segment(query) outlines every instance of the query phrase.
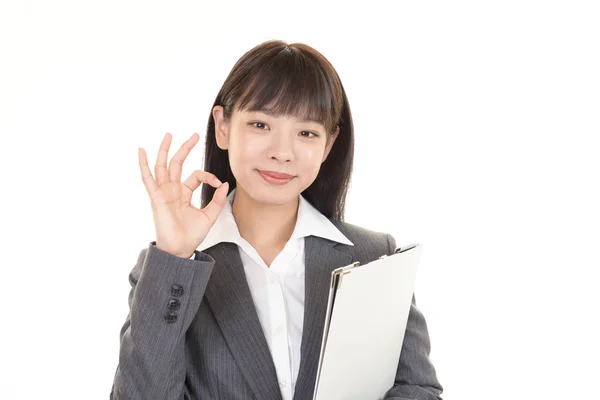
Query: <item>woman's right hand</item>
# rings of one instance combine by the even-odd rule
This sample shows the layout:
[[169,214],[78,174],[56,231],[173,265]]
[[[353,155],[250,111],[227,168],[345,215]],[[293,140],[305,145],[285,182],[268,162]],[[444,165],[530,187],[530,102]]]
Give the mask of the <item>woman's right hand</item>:
[[[202,243],[216,219],[225,204],[229,186],[228,182],[222,183],[214,174],[200,170],[195,170],[182,184],[181,179],[182,165],[188,155],[199,139],[197,132],[184,143],[170,161],[167,169],[168,152],[173,136],[168,132],[164,137],[160,147],[155,168],[156,181],[148,166],[146,153],[143,148],[138,149],[142,179],[150,198],[156,231],[156,247],[179,257],[190,258],[198,246]],[[210,203],[203,210],[191,205],[192,192],[199,187],[202,182],[217,188]]]

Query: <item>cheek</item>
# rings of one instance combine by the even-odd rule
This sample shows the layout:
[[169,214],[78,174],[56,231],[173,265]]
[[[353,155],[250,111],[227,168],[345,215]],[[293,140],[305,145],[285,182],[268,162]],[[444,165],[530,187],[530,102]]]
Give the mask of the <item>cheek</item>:
[[261,138],[254,136],[249,135],[242,143],[241,146],[247,157],[252,158],[264,153],[266,145],[265,140],[261,140]]
[[306,170],[314,171],[318,171],[320,168],[324,149],[317,146],[308,146],[301,149],[298,157],[302,160],[302,164]]
[[242,133],[238,133],[230,143],[229,154],[232,167],[244,166],[244,164],[250,163],[254,164],[254,162],[265,150],[265,142],[256,136]]

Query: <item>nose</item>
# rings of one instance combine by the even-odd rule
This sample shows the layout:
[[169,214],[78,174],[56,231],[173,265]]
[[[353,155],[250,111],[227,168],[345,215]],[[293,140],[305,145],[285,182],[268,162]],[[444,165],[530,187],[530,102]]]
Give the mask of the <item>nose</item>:
[[293,141],[289,135],[283,134],[276,134],[272,135],[272,139],[271,143],[269,147],[268,154],[269,158],[277,160],[281,162],[289,162],[293,160]]

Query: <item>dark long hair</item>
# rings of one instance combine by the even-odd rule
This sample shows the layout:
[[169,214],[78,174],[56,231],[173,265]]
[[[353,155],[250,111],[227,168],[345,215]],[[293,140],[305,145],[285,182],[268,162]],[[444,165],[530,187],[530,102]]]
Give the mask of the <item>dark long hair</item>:
[[[354,156],[354,140],[352,116],[346,94],[336,70],[326,58],[312,47],[301,43],[288,44],[278,40],[272,40],[261,43],[245,53],[236,63],[227,77],[213,104],[223,106],[225,120],[230,118],[234,110],[267,111],[275,115],[291,115],[320,122],[327,130],[328,136],[335,132],[336,126],[340,128],[338,136],[327,158],[323,163],[315,180],[302,194],[322,214],[331,219],[343,220],[346,197],[351,176]],[[215,132],[215,123],[211,109],[207,129],[203,169],[214,174],[223,182],[229,182],[229,192],[235,188],[236,182],[229,164],[228,151],[217,147]],[[204,183],[201,194],[201,208],[205,207],[211,200],[216,189]]]

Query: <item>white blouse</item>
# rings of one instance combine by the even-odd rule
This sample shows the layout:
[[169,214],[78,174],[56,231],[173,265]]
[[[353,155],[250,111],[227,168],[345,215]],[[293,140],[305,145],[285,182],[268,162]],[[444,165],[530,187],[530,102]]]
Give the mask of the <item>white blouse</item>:
[[292,400],[300,363],[300,351],[304,314],[305,276],[304,237],[312,235],[322,237],[344,244],[353,245],[351,241],[338,230],[332,223],[300,194],[297,220],[293,233],[283,249],[268,267],[250,243],[241,237],[232,212],[232,206],[236,189],[234,188],[227,198],[228,200],[205,239],[196,250],[201,251],[221,242],[237,243],[250,291],[261,325],[273,359],[283,400]]

